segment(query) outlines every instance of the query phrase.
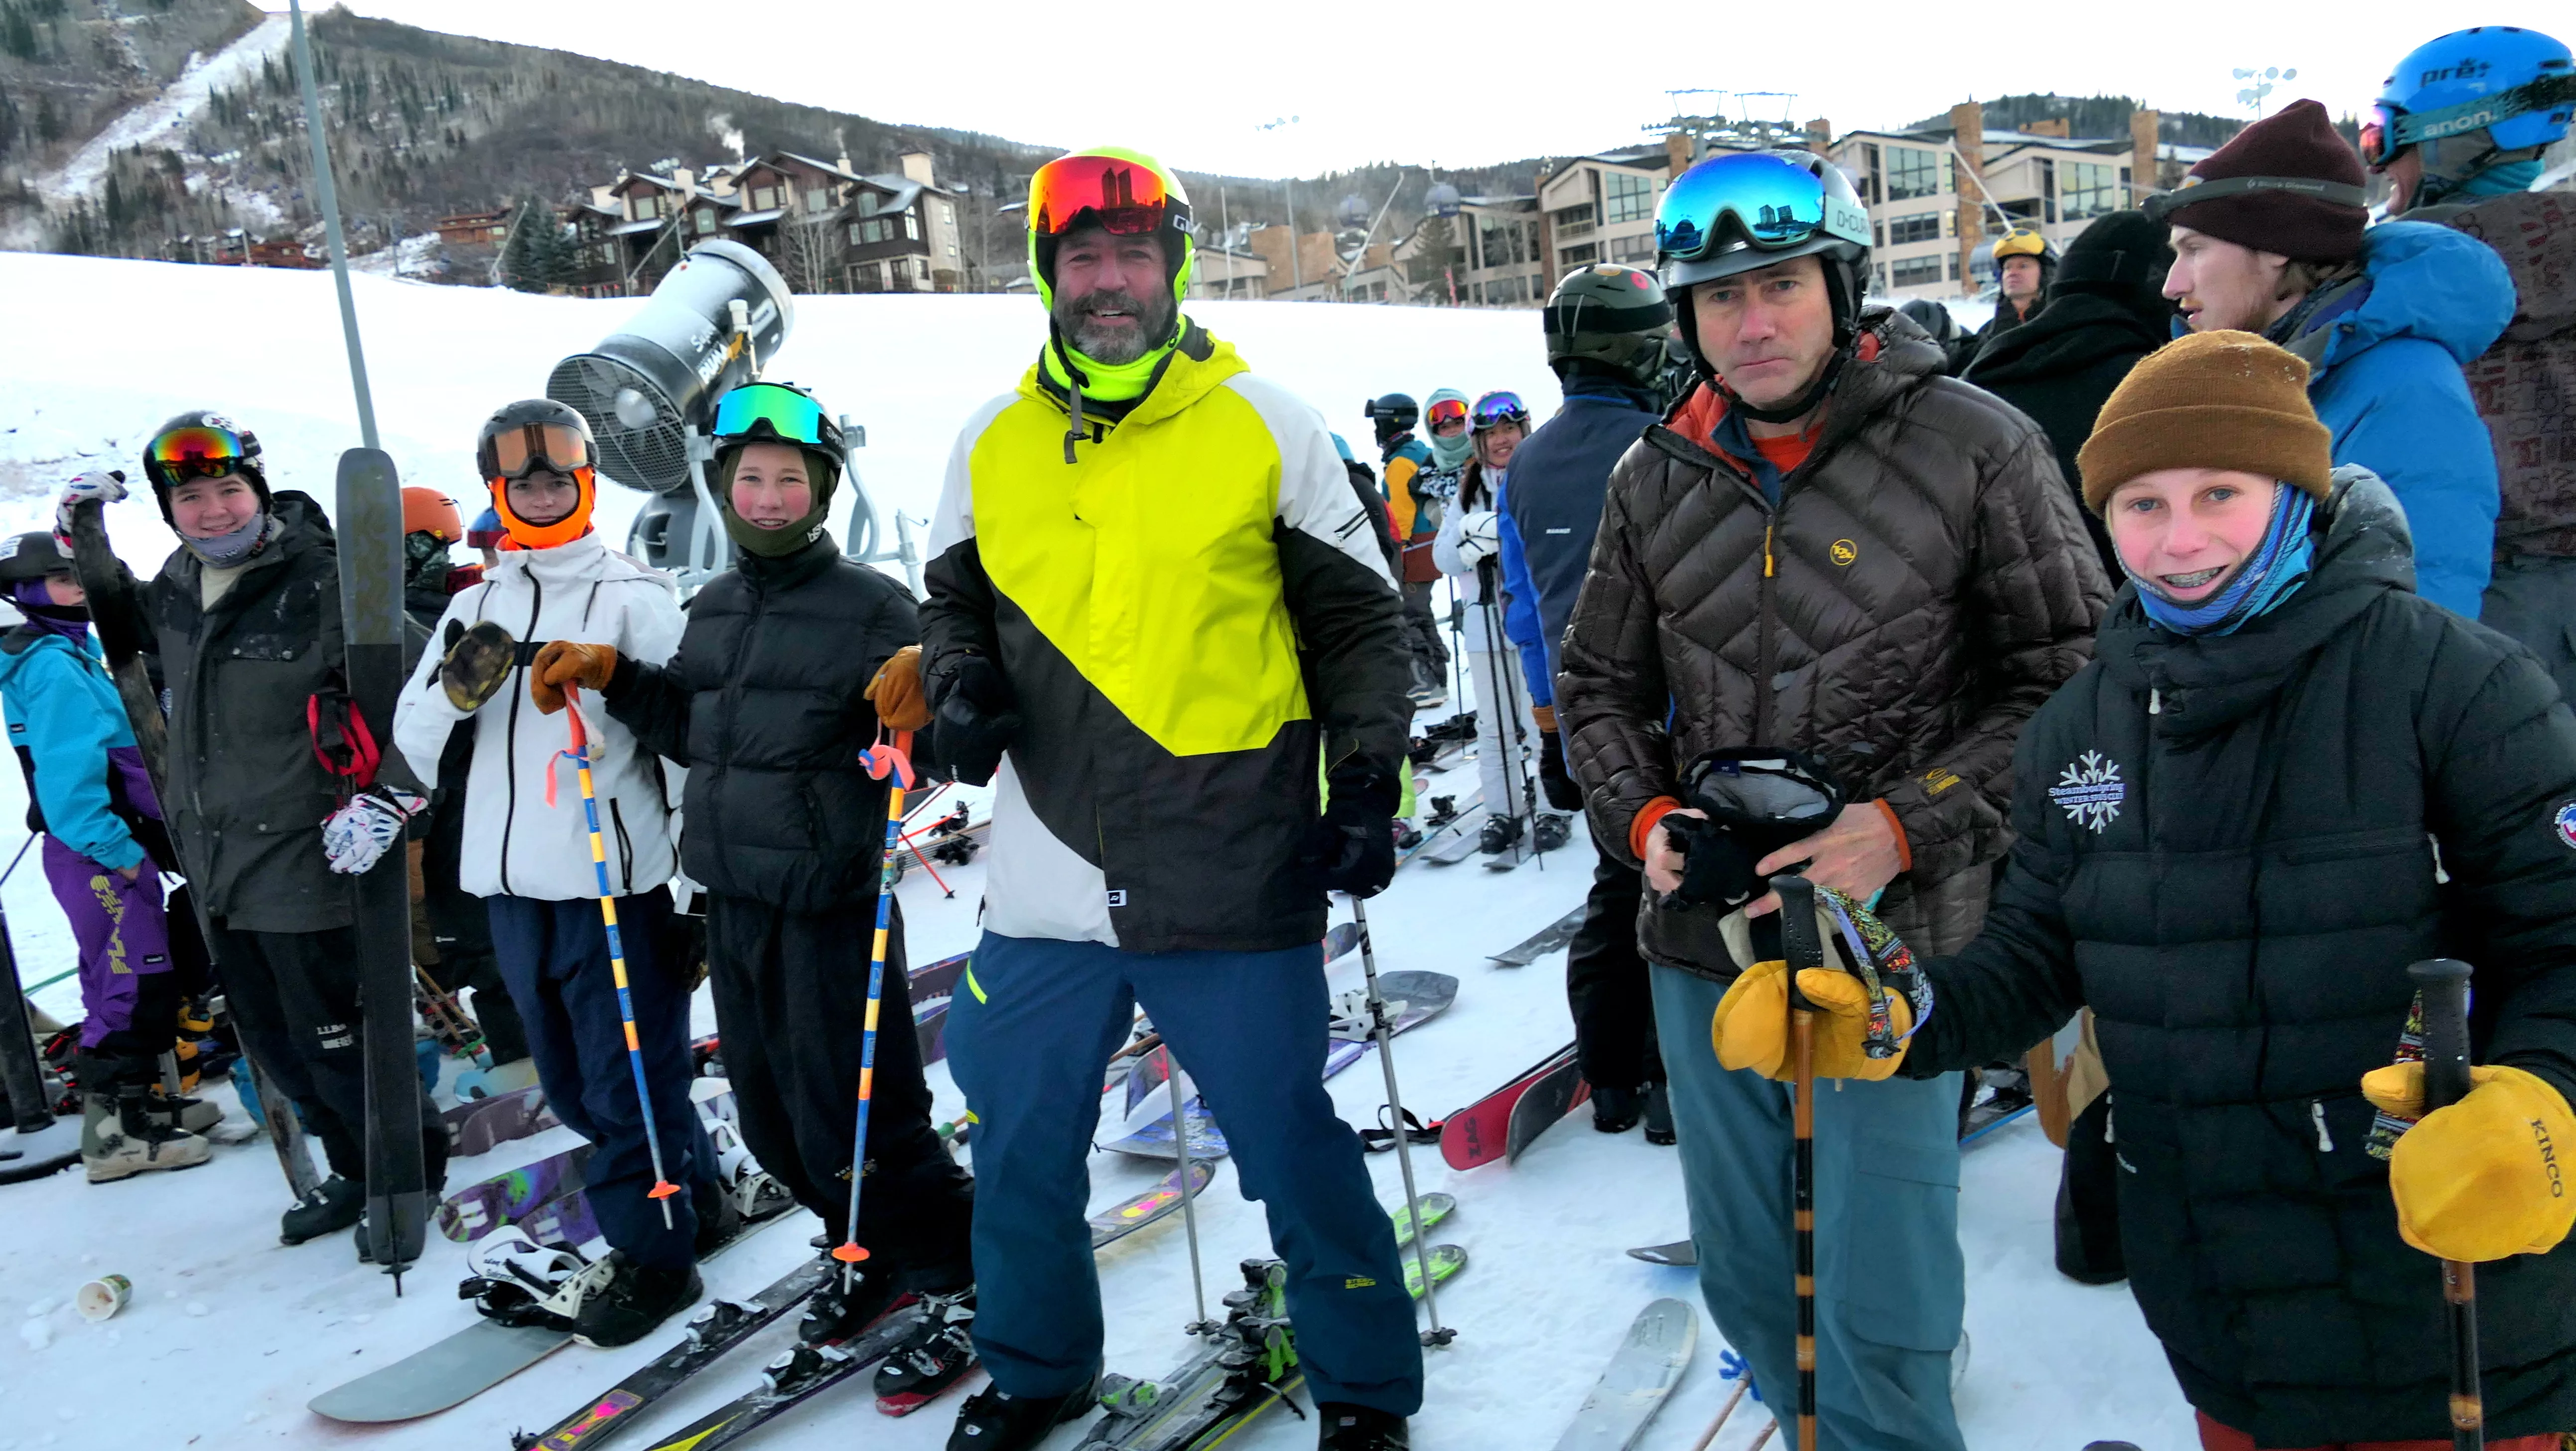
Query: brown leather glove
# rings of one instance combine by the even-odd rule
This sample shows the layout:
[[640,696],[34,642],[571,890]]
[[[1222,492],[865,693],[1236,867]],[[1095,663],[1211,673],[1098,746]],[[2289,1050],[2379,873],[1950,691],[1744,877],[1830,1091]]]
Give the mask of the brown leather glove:
[[927,727],[933,717],[926,701],[921,680],[920,646],[911,644],[894,653],[877,672],[864,692],[885,728],[894,731],[917,731]]
[[531,699],[546,715],[560,712],[566,705],[565,688],[576,686],[598,693],[606,688],[621,657],[612,645],[555,640],[540,647],[531,665],[529,685]]

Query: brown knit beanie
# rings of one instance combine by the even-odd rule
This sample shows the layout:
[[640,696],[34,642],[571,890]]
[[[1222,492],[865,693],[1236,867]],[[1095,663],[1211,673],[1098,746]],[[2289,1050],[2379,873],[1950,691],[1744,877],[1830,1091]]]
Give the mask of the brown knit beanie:
[[2257,335],[2239,331],[2213,331],[2180,338],[2140,361],[2110,395],[2078,457],[2086,505],[2098,515],[2116,487],[2145,473],[2171,468],[2211,468],[2247,472],[2294,485],[2325,502],[2330,492],[2331,434],[2318,419],[2307,395],[2308,366],[2295,355]]
[[[2188,186],[2160,200],[2165,221],[2247,247],[2304,261],[2345,262],[2360,256],[2368,214],[2365,206],[2287,190],[2255,190],[2193,203]],[[2297,178],[2363,189],[2368,179],[2357,153],[2336,131],[2326,109],[2316,101],[2303,99],[2249,126],[2191,169],[2191,176],[2203,183],[2246,177]]]

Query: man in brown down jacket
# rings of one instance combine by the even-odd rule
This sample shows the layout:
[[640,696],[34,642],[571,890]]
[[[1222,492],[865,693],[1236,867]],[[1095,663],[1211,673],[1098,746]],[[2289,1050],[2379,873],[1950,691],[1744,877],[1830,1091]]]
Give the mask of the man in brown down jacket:
[[[1677,809],[1680,771],[1704,751],[1755,746],[1800,750],[1836,776],[1850,803],[1827,828],[1754,864],[1761,876],[1803,861],[1806,876],[1866,900],[1919,953],[1955,952],[1978,930],[1994,865],[2006,851],[2011,755],[2021,725],[2085,662],[2109,586],[2042,432],[1998,399],[1944,377],[1941,351],[1909,319],[1859,302],[1869,270],[1867,217],[1838,171],[1803,152],[1712,157],[1672,184],[1658,214],[1660,262],[1703,382],[1665,425],[1651,428],[1614,469],[1589,569],[1562,646],[1557,710],[1598,837],[1646,873],[1639,945],[1651,962],[1704,1298],[1775,1404],[1795,1393],[1788,1091],[1756,1073],[1723,1070],[1711,1048],[1710,1017],[1739,964],[1720,934],[1725,905],[1672,903],[1682,859],[1661,819]],[[1956,1077],[1850,1084],[1816,1103],[1817,1348],[1823,1446],[1960,1448],[1948,1377],[1963,1312],[1963,1268],[1956,1238]]]

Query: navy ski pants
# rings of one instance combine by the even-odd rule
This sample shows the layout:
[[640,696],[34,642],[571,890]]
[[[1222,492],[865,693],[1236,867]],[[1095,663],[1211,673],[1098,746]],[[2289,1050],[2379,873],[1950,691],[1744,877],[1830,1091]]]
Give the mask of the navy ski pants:
[[671,1197],[672,1223],[666,1229],[660,1203],[649,1198],[654,1172],[634,1082],[599,902],[593,898],[552,901],[503,896],[485,898],[497,964],[526,1029],[540,1083],[556,1116],[594,1146],[585,1174],[585,1192],[606,1240],[637,1265],[674,1268],[692,1263],[697,1222],[692,1198],[716,1193],[716,1155],[690,1099],[689,989],[678,965],[661,950],[670,939],[672,911],[666,888],[616,900],[643,1066],[666,1173],[688,1192]]
[[1141,1003],[1223,1128],[1244,1195],[1264,1204],[1274,1247],[1287,1266],[1286,1300],[1312,1396],[1411,1415],[1421,1404],[1423,1358],[1388,1215],[1378,1204],[1356,1134],[1338,1118],[1321,1081],[1329,1012],[1320,944],[1269,952],[1130,952],[1095,943],[1012,937],[986,931],[950,1010],[949,1054],[953,1075],[978,1119],[972,1141],[977,1182],[972,1245],[980,1288],[974,1340],[995,1384],[1016,1397],[1058,1396],[1082,1387],[1100,1365],[1104,1326],[1086,1216],[1090,1190],[1085,1163],[1098,1125],[1105,1063],[1126,1039],[1135,1006]]

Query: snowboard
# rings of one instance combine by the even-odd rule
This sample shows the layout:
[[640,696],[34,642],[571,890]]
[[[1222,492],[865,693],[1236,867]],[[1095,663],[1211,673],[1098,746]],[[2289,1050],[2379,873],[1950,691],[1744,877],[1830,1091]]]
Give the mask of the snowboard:
[[[543,1206],[583,1189],[587,1164],[594,1150],[585,1142],[569,1150],[487,1178],[451,1193],[434,1211],[434,1224],[445,1238],[458,1242],[472,1241],[503,1226],[521,1222]],[[531,1235],[543,1243],[555,1242],[542,1235]],[[578,1246],[583,1240],[562,1241]]]
[[971,954],[958,954],[912,971],[906,978],[921,1059],[925,1066],[945,1058],[946,1013],[971,961]]
[[[366,1112],[366,1216],[361,1226],[374,1263],[397,1276],[420,1256],[435,1199],[429,1190],[416,1112],[420,1091],[414,1048],[412,922],[405,853],[397,847],[349,878]],[[346,449],[338,459],[333,525],[350,729],[389,739],[404,676],[404,535],[401,487],[394,460],[379,448]],[[364,788],[370,782],[362,777],[345,781],[343,790]]]
[[1507,1121],[1506,1158],[1515,1161],[1545,1132],[1590,1098],[1590,1085],[1583,1078],[1579,1067],[1570,1057],[1528,1085],[1513,1105]]
[[1457,815],[1442,825],[1425,831],[1422,840],[1400,854],[1399,867],[1449,843],[1466,828],[1479,823],[1481,810],[1481,790],[1459,806]]
[[[308,1409],[332,1420],[365,1424],[410,1420],[453,1408],[538,1362],[573,1340],[571,1331],[551,1327],[507,1325],[478,1315],[469,1324],[412,1355],[320,1393],[308,1402]],[[783,1216],[772,1215],[743,1225],[700,1257],[701,1264]]]
[[1697,1263],[1694,1243],[1689,1238],[1665,1244],[1632,1248],[1625,1252],[1631,1257],[1648,1263],[1677,1267],[1695,1267]]
[[451,1157],[472,1157],[486,1153],[500,1144],[526,1138],[560,1125],[540,1086],[534,1085],[490,1098],[471,1100],[445,1112],[450,1126]]
[[[1175,1160],[1179,1157],[1173,1134],[1171,1113],[1167,1112],[1125,1137],[1100,1146],[1111,1151],[1141,1157]],[[1224,1157],[1230,1152],[1225,1137],[1201,1098],[1192,1097],[1183,1104],[1188,1116],[1189,1146],[1193,1160],[1205,1161]]]
[[[1408,970],[1381,974],[1378,980],[1381,993],[1398,1012],[1390,1025],[1390,1036],[1402,1033],[1438,1015],[1454,1002],[1458,988],[1458,979],[1444,973]],[[1374,1042],[1373,1036],[1355,1041],[1334,1041],[1326,1059],[1322,1077],[1328,1080],[1359,1061]]]
[[1514,1077],[1500,1089],[1446,1117],[1440,1140],[1443,1160],[1453,1169],[1469,1169],[1507,1157],[1513,1108],[1532,1084],[1551,1071],[1574,1064],[1576,1047],[1570,1045]]
[[684,1339],[632,1373],[578,1411],[539,1433],[513,1432],[512,1451],[580,1451],[604,1441],[645,1410],[759,1330],[778,1319],[832,1279],[841,1267],[826,1256],[819,1256],[801,1264],[747,1301],[713,1300],[696,1311],[687,1324]]
[[1505,967],[1526,967],[1541,957],[1565,947],[1579,931],[1587,915],[1587,907],[1578,906],[1539,932],[1500,953],[1490,955],[1488,960]]
[[1694,1350],[1698,1332],[1696,1312],[1684,1301],[1666,1298],[1652,1302],[1632,1322],[1623,1341],[1555,1447],[1557,1451],[1625,1451],[1634,1445],[1686,1369]]
[[[1177,1167],[1154,1188],[1090,1217],[1091,1246],[1096,1251],[1177,1211],[1182,1207],[1181,1170]],[[1213,1166],[1204,1160],[1194,1160],[1190,1166],[1189,1198],[1202,1192],[1213,1177]]]
[[1458,820],[1444,828],[1445,836],[1435,842],[1428,842],[1419,853],[1423,860],[1435,865],[1453,865],[1475,854],[1479,848],[1482,822],[1485,814],[1481,808],[1463,812]]

